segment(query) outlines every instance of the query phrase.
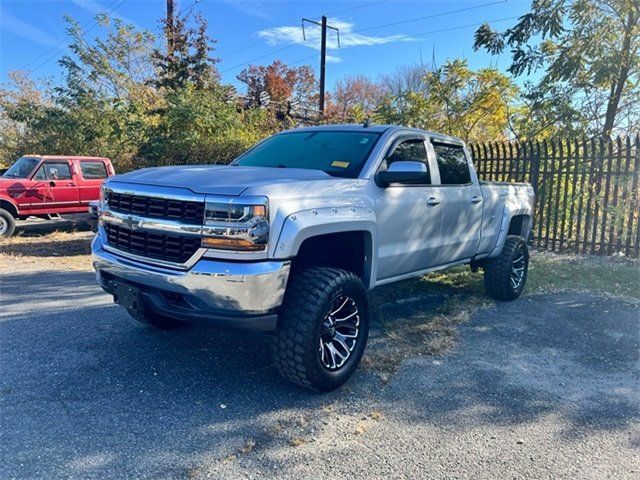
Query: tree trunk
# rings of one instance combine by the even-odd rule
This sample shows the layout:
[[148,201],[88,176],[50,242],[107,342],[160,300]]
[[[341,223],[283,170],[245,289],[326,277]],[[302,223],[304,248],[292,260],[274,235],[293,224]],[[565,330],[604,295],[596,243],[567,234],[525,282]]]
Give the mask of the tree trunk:
[[602,134],[603,138],[610,139],[611,133],[613,129],[621,98],[626,82],[627,82],[630,68],[630,55],[632,31],[639,19],[637,14],[629,11],[627,24],[625,30],[621,54],[621,60],[619,70],[617,77],[612,83],[611,93],[608,100],[604,126]]

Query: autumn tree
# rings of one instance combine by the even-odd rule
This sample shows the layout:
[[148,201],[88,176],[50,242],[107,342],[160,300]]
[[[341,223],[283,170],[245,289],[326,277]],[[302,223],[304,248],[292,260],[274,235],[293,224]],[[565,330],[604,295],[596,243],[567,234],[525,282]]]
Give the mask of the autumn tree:
[[328,96],[327,103],[325,109],[325,116],[328,121],[339,122],[360,122],[372,115],[379,106],[384,98],[387,91],[383,85],[364,76],[360,75],[358,76],[348,76],[336,82],[334,89]]
[[514,101],[518,92],[517,88],[509,78],[495,69],[489,68],[474,71],[469,68],[466,60],[447,61],[443,66],[426,73],[424,78],[425,86],[424,93],[408,92],[396,97],[388,96],[382,104],[377,113],[385,122],[394,123],[443,132],[460,137],[467,141],[480,141],[501,139],[507,135],[509,107]]
[[213,86],[219,82],[220,78],[216,65],[219,60],[211,56],[216,42],[206,34],[207,22],[199,13],[195,18],[195,26],[189,26],[190,16],[175,16],[172,20],[166,19],[162,21],[165,34],[170,44],[168,49],[155,49],[153,56],[158,72],[158,78],[153,82],[157,87],[175,90],[191,85],[201,89]]
[[640,121],[640,111],[637,107],[640,96],[640,2],[636,0],[534,0],[530,12],[522,16],[514,26],[502,32],[495,31],[489,24],[484,24],[476,31],[474,49],[484,49],[493,54],[499,54],[506,49],[510,50],[512,61],[508,71],[517,77],[541,71],[542,78],[533,85],[527,96],[534,112],[544,107],[549,114],[548,124],[552,126],[566,122],[565,113],[579,114],[587,125],[586,132],[609,137],[614,130],[628,130],[636,127]]
[[316,101],[318,90],[317,84],[313,70],[310,66],[306,65],[299,67],[290,67],[279,60],[276,60],[269,66],[251,65],[240,72],[237,78],[247,86],[247,96],[258,104],[260,92],[266,91],[274,102],[285,102],[295,96],[303,106],[308,107],[313,105]]

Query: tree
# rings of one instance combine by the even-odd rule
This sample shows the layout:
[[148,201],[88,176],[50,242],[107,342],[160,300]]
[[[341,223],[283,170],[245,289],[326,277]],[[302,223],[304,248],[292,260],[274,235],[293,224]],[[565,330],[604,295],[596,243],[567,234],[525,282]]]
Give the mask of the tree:
[[382,76],[381,83],[385,89],[393,96],[397,97],[411,93],[425,94],[427,87],[425,80],[425,76],[429,70],[423,64],[412,64],[398,67],[394,72]]
[[360,122],[372,115],[379,106],[387,93],[384,86],[361,75],[357,76],[345,77],[337,82],[332,92],[328,96],[325,111],[325,116],[328,121],[337,122]]
[[259,96],[262,91],[269,93],[272,101],[284,103],[293,97],[297,98],[302,106],[308,108],[317,101],[318,88],[313,69],[307,65],[299,67],[289,67],[279,60],[275,60],[270,66],[251,65],[240,72],[237,78],[247,86],[247,96],[257,103],[259,102]]
[[[640,112],[637,106],[640,87],[640,2],[636,0],[533,0],[531,11],[522,16],[514,26],[503,32],[497,32],[486,23],[476,31],[474,49],[483,48],[493,54],[498,54],[509,48],[513,58],[508,71],[516,76],[542,70],[543,76],[528,97],[534,109],[550,100],[563,102],[561,95],[569,98],[588,126],[587,131],[610,137],[613,131],[635,126],[640,119]],[[556,113],[555,122],[563,122],[563,108]]]
[[210,56],[214,49],[215,41],[206,34],[207,22],[199,13],[195,18],[196,27],[188,27],[189,16],[175,16],[171,22],[168,18],[163,20],[165,34],[171,43],[171,47],[166,51],[159,49],[155,50],[153,56],[158,72],[158,79],[153,82],[156,87],[176,90],[192,84],[201,89],[213,86],[219,83],[220,77],[216,65],[219,60]]
[[514,101],[519,90],[509,78],[495,69],[490,68],[472,71],[465,60],[456,59],[424,75],[425,93],[409,92],[396,97],[388,96],[382,104],[377,113],[385,122],[402,124],[442,132],[461,137],[466,141],[480,141],[501,139],[507,135],[509,107]]

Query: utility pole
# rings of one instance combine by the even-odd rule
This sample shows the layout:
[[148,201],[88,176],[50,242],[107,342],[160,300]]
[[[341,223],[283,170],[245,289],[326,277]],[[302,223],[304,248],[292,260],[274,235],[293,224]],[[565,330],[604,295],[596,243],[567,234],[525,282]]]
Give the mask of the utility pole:
[[319,111],[321,116],[324,116],[325,98],[325,85],[326,63],[326,50],[327,28],[337,31],[338,47],[340,44],[339,29],[327,24],[327,18],[324,14],[320,22],[304,18],[302,20],[303,39],[306,40],[306,35],[304,27],[304,23],[307,22],[312,23],[321,27],[321,45],[320,68],[320,82],[319,105]]
[[167,48],[167,53],[169,58],[173,57],[174,49],[174,36],[175,32],[174,17],[174,0],[166,0],[166,26]]

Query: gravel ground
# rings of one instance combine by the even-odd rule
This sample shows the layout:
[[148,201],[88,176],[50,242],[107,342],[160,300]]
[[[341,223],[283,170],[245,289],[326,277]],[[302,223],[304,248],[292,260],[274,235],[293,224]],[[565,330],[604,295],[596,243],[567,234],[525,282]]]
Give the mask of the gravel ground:
[[267,337],[226,333],[194,327],[163,334],[137,325],[96,286],[92,274],[81,271],[46,271],[52,266],[44,261],[40,270],[0,272],[0,478],[385,478],[637,478],[640,474],[639,316],[637,304],[585,294],[535,295],[478,311],[461,329],[457,344],[447,355],[407,360],[385,384],[374,371],[361,369],[343,390],[324,395],[311,394],[281,380],[270,362]]

